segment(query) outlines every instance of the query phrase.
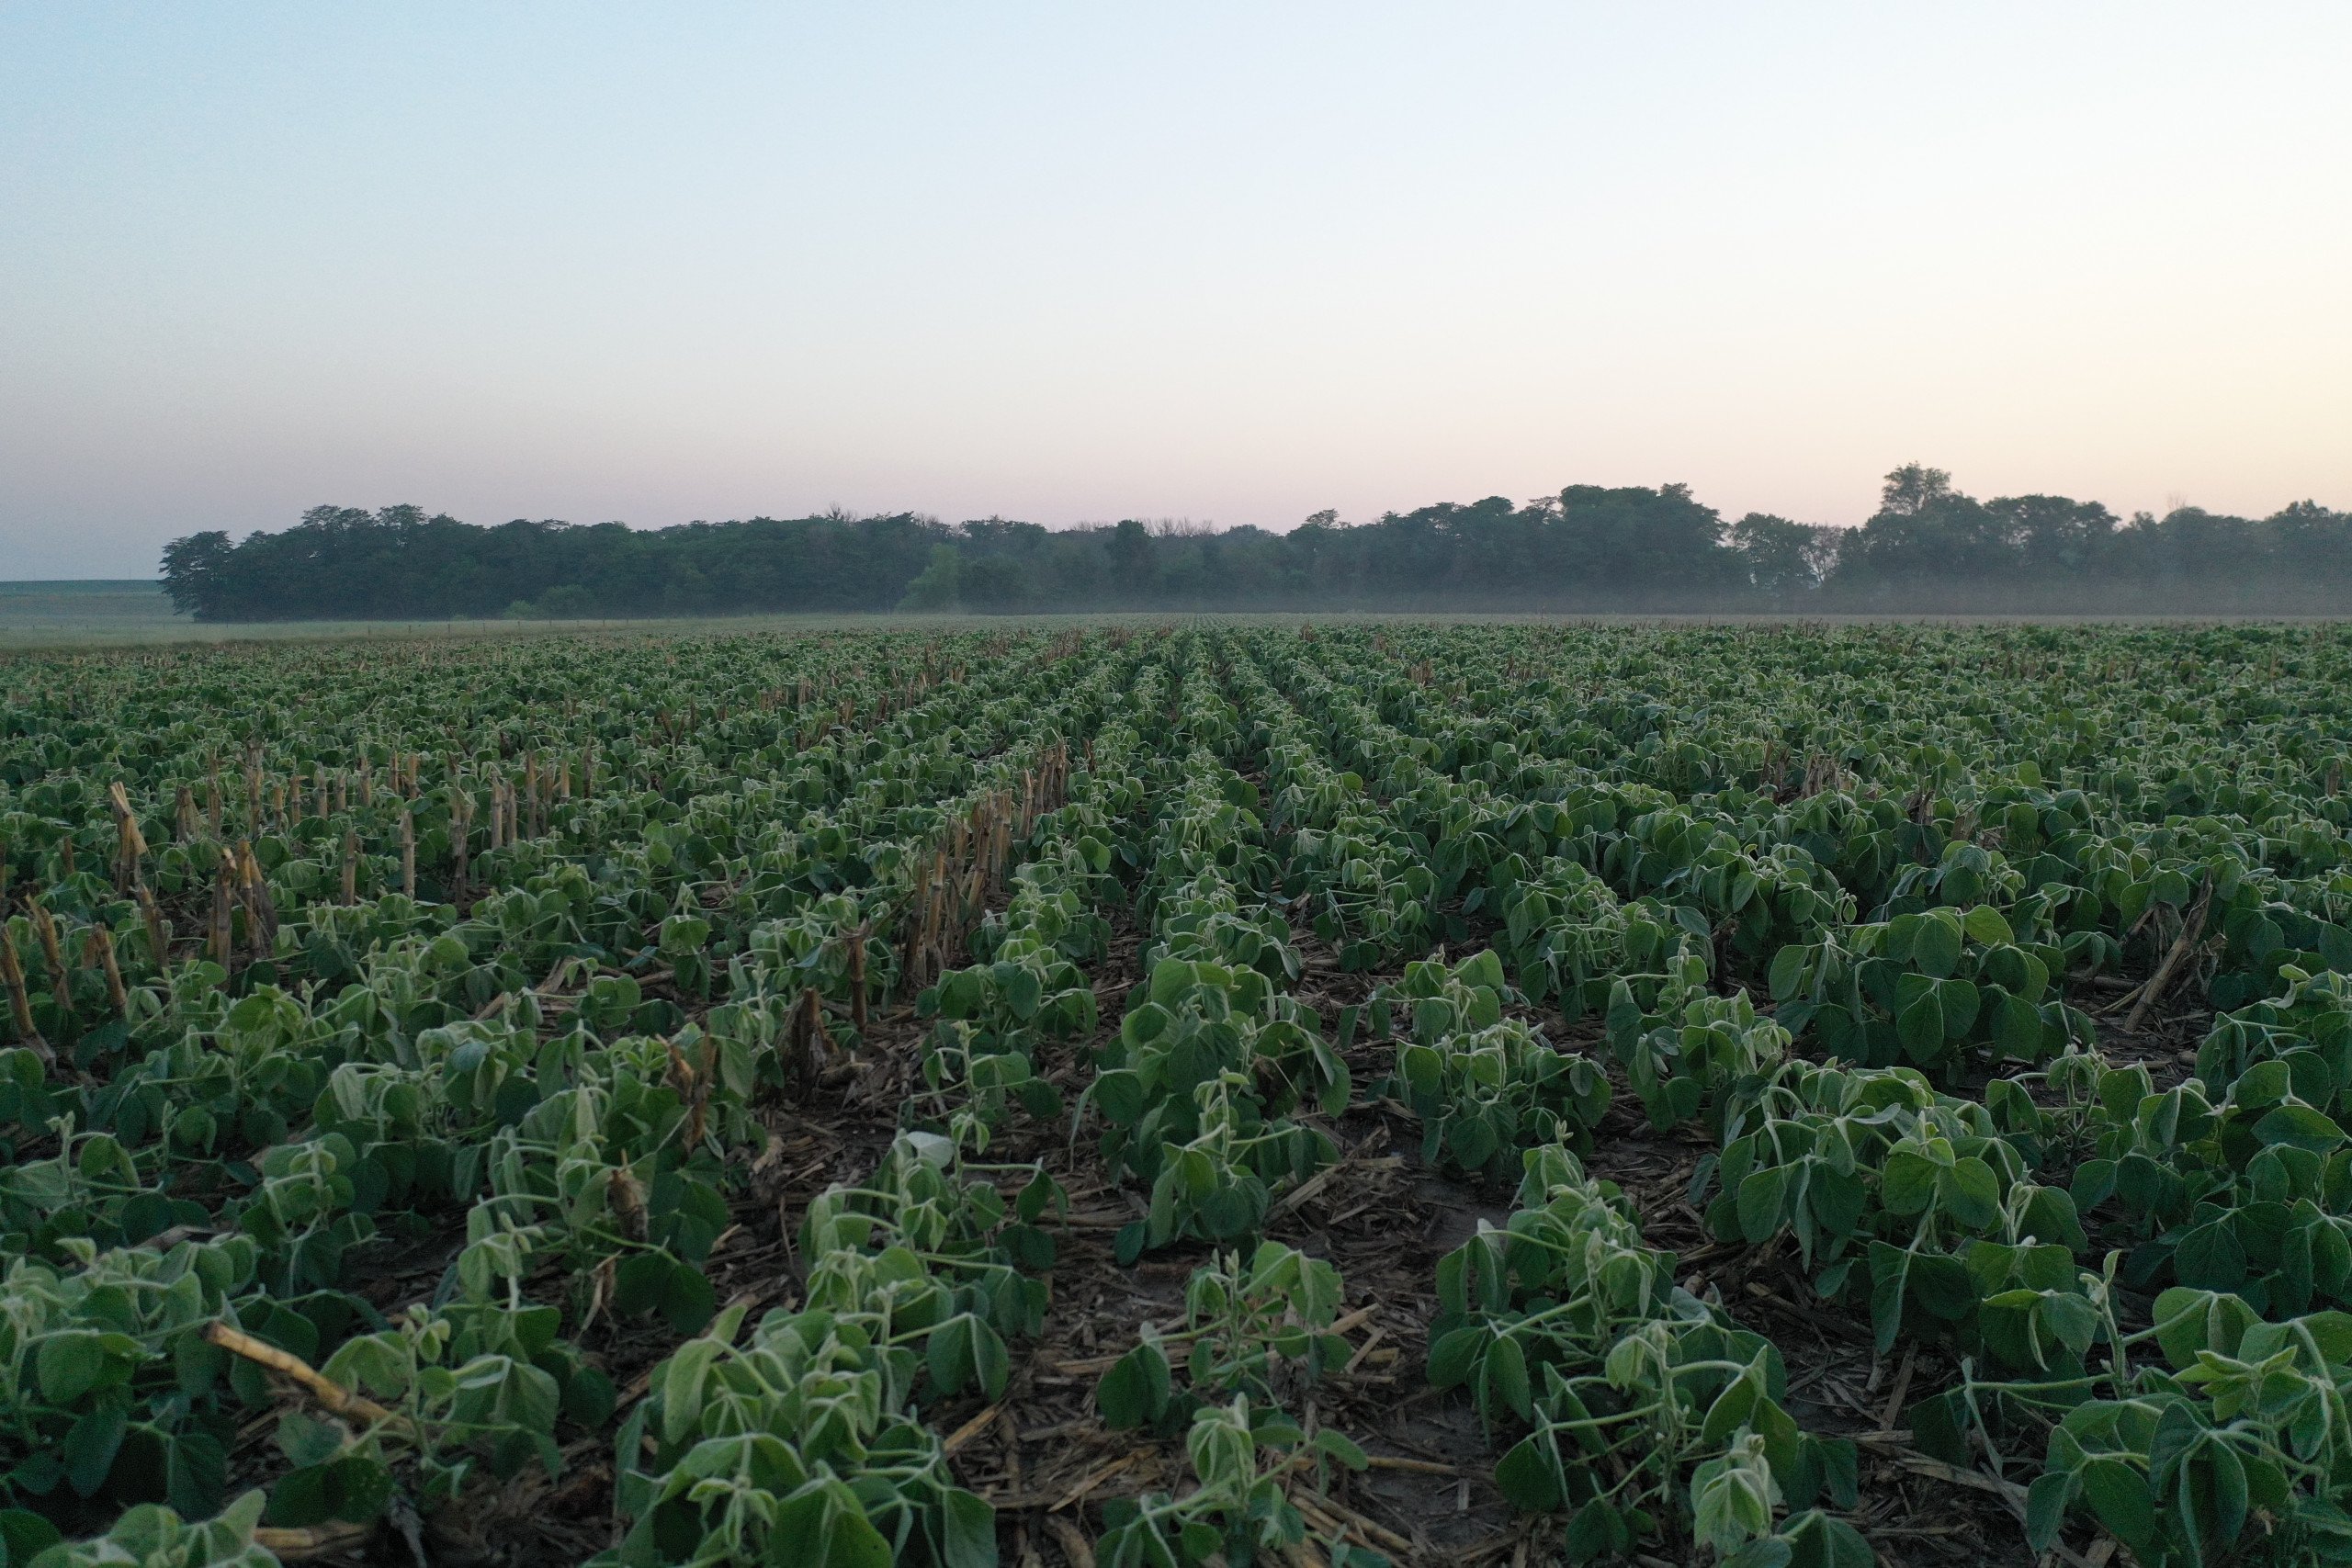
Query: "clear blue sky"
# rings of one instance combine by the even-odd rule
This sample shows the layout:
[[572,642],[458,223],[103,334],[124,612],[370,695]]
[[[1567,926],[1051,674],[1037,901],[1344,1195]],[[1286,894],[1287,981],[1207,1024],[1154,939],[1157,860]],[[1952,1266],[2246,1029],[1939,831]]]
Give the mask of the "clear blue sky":
[[2171,499],[2258,513],[2301,496],[2352,506],[2352,4],[1057,6],[16,4],[0,8],[0,578],[150,574],[163,540],[200,527],[282,527],[309,504],[414,502],[481,522],[524,515],[654,524],[845,506],[1067,521],[1164,514],[1283,527],[1326,505],[1353,519],[1434,500],[1682,479],[1723,510],[1857,522],[1886,468],[1913,457],[1947,467],[1974,493],[2055,491],[2159,510]]

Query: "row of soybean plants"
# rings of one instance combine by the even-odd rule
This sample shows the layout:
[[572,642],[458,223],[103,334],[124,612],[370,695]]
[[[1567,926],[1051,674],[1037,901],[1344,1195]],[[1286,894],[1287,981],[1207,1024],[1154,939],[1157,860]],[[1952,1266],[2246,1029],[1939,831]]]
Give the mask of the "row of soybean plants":
[[[1187,639],[1169,649],[1176,670],[1151,665],[1133,676],[1123,710],[1096,730],[1066,804],[1038,820],[1004,904],[972,933],[974,964],[939,976],[921,1001],[935,1021],[922,1049],[922,1081],[908,1108],[964,1190],[1021,1180],[1006,1254],[1029,1269],[1050,1267],[1053,1243],[1033,1222],[1054,1194],[1034,1169],[978,1159],[1009,1116],[1053,1120],[1063,1108],[1038,1069],[1046,1044],[1091,1032],[1095,1002],[1085,971],[1106,954],[1106,913],[1136,884],[1138,914],[1154,937],[1130,1010],[1080,1102],[1109,1123],[1103,1145],[1114,1167],[1150,1183],[1148,1213],[1118,1239],[1123,1256],[1191,1237],[1221,1244],[1188,1287],[1186,1325],[1148,1335],[1102,1383],[1102,1405],[1114,1425],[1183,1435],[1198,1484],[1181,1498],[1161,1495],[1114,1506],[1101,1551],[1109,1562],[1174,1562],[1299,1540],[1307,1517],[1288,1502],[1284,1477],[1302,1461],[1362,1464],[1363,1454],[1340,1433],[1303,1431],[1279,1406],[1286,1362],[1328,1360],[1340,1284],[1329,1268],[1272,1243],[1248,1244],[1261,1227],[1271,1190],[1330,1158],[1329,1142],[1266,1111],[1260,1075],[1320,1054],[1324,1104],[1336,1110],[1347,1088],[1312,1016],[1269,987],[1298,967],[1279,916],[1261,906],[1264,851],[1246,808],[1250,787],[1206,750],[1236,745],[1238,728]],[[1007,1363],[983,1335],[976,1359],[986,1392],[999,1393]],[[1186,1367],[1184,1385],[1171,1388],[1171,1358]]]
[[[1808,1506],[1823,1495],[1850,1506],[1856,1472],[1852,1446],[1805,1435],[1783,1408],[1787,1373],[1771,1345],[1672,1283],[1671,1257],[1644,1247],[1634,1217],[1612,1186],[1586,1178],[1570,1146],[1586,1143],[1610,1096],[1597,1063],[1555,1048],[1525,1019],[1495,953],[1482,951],[1453,964],[1420,958],[1375,997],[1376,1027],[1396,1035],[1393,1094],[1422,1116],[1430,1161],[1466,1175],[1521,1172],[1517,1213],[1443,1259],[1438,1278],[1442,1314],[1431,1328],[1430,1378],[1441,1387],[1466,1385],[1488,1426],[1529,1425],[1498,1466],[1497,1481],[1515,1506],[1536,1512],[1569,1508],[1561,1551],[1574,1562],[1620,1553],[1673,1533],[1752,1562],[1850,1562],[1869,1553],[1850,1527]],[[1283,809],[1299,826],[1302,858],[1317,855],[1336,823],[1374,854],[1441,861],[1451,898],[1499,840],[1468,841],[1500,814],[1480,784],[1459,788],[1344,690],[1292,670],[1292,691],[1363,766],[1384,765],[1388,810],[1368,803],[1360,774],[1334,774],[1296,739],[1283,746]],[[1779,1062],[1787,1036],[1739,1000],[1699,996],[1704,968],[1689,953],[1649,989],[1654,1004],[1704,1018],[1714,1053],[1675,1054],[1675,1084],[1716,1089],[1741,1066]],[[1686,1037],[1679,1020],[1638,1032],[1641,1043]],[[1652,935],[1687,948],[1690,935],[1666,918]],[[1458,859],[1429,855],[1421,832],[1456,848]]]
[[[723,868],[738,897],[689,904],[749,922],[715,936],[707,918],[646,909],[638,942],[668,949],[686,1000],[724,976],[726,998],[695,1025],[624,974],[600,974],[557,998],[531,989],[551,964],[581,969],[594,897],[576,861],[536,870],[433,931],[368,942],[357,975],[286,988],[251,976],[234,999],[203,961],[180,961],[141,1010],[111,1079],[63,1075],[22,1043],[4,1055],[15,1162],[0,1181],[11,1263],[0,1306],[9,1338],[9,1528],[20,1544],[147,1498],[198,1514],[218,1504],[237,1405],[265,1396],[251,1353],[288,1353],[371,1388],[382,1418],[280,1439],[294,1468],[272,1488],[271,1524],[373,1516],[396,1480],[429,1499],[460,1487],[477,1453],[502,1469],[548,1454],[558,1418],[594,1427],[611,1403],[595,1366],[558,1337],[563,1309],[537,1301],[553,1280],[576,1325],[657,1311],[685,1330],[710,1315],[710,1290],[695,1265],[725,1224],[729,1162],[763,1137],[750,1104],[782,1071],[776,1047],[805,994],[814,949],[858,941],[874,962],[849,964],[876,989],[893,977],[885,914],[939,837],[974,802],[1035,795],[1029,766],[1041,747],[1060,747],[1119,682],[1106,663],[1076,683],[987,703],[990,761],[944,771],[933,748],[884,749],[835,812],[800,812],[796,831],[693,797],[679,815],[704,829],[739,828]],[[383,1234],[429,1234],[446,1215],[467,1237],[433,1308],[387,1323],[342,1286],[355,1253]],[[957,797],[926,806],[933,784],[967,781]]]
[[1159,668],[1123,662],[1089,696],[1088,761],[1069,775],[1068,798],[1029,821],[1001,902],[968,935],[974,963],[936,974],[918,1002],[932,1026],[921,1047],[921,1081],[902,1111],[910,1125],[865,1182],[830,1189],[811,1205],[799,1235],[809,1281],[800,1308],[771,1313],[745,1337],[737,1314],[723,1315],[654,1372],[651,1397],[622,1429],[616,1451],[628,1535],[605,1560],[618,1564],[764,1560],[981,1565],[997,1561],[993,1509],[955,1483],[926,1407],[971,1387],[995,1399],[1011,1376],[1009,1341],[1037,1332],[1056,1247],[1043,1222],[1062,1199],[1058,1187],[1038,1165],[986,1158],[1010,1117],[1057,1118],[1059,1098],[1039,1071],[1045,1044],[1087,1032],[1095,1004],[1082,967],[1102,959],[1143,792],[1128,767],[1134,738],[1123,716],[1159,689]]
[[[799,1308],[771,1313],[744,1336],[740,1312],[727,1314],[654,1371],[651,1398],[635,1411],[617,1439],[618,1508],[630,1529],[605,1561],[620,1563],[735,1562],[777,1556],[825,1562],[988,1564],[997,1560],[992,1508],[954,1483],[927,1408],[968,1388],[1001,1396],[1011,1369],[1007,1340],[1035,1334],[1043,1319],[1054,1243],[1039,1224],[1061,1195],[1038,1166],[986,1160],[991,1135],[1015,1103],[1050,1117],[1033,1055],[1040,1040],[1085,1028],[1092,1001],[1072,962],[1099,953],[1101,922],[1062,877],[1098,878],[1108,867],[1089,773],[1079,774],[1073,799],[1024,818],[1003,910],[972,935],[991,961],[942,974],[922,996],[923,1011],[944,1015],[923,1047],[923,1088],[904,1109],[911,1126],[865,1182],[831,1188],[811,1204],[799,1234],[808,1280]],[[1149,672],[1108,663],[1067,694],[1093,752],[1116,737],[1097,722]],[[871,983],[831,959],[800,965],[815,994]]]
[[[2228,1549],[2254,1521],[2260,1548],[2281,1561],[2345,1551],[2342,1435],[2319,1418],[2347,1375],[2334,1303],[2346,1301],[2347,1224],[2340,1097],[2347,1038],[2335,876],[2340,812],[2306,749],[2301,790],[2239,779],[2226,787],[2231,812],[2199,822],[2135,823],[2150,795],[2045,789],[2035,767],[1981,789],[1961,774],[1898,817],[1884,800],[1812,798],[1798,808],[1815,828],[1843,814],[1846,832],[1811,838],[1849,893],[1877,903],[1878,921],[1838,925],[1776,950],[1768,977],[1785,1018],[1837,1057],[1883,1064],[1904,1055],[1942,1071],[2050,1063],[2024,1082],[1995,1077],[1977,1100],[1945,1095],[1902,1067],[1737,1065],[1746,1081],[1726,1111],[1694,1084],[1653,1113],[1712,1112],[1725,1138],[1713,1220],[1727,1238],[1793,1238],[1821,1292],[1868,1308],[1883,1347],[1914,1332],[1963,1351],[1969,1381],[1914,1413],[1921,1441],[1962,1458],[1971,1438],[1997,1451],[2047,1427],[2046,1472],[2030,1499],[2035,1544],[2050,1544],[2070,1507],[2092,1517],[2146,1558],[2199,1560]],[[1628,928],[1617,893],[1670,897],[1736,940],[1741,910],[1713,906],[1706,854],[1671,854],[1655,894],[1625,876],[1659,847],[1638,815],[1621,831],[1608,819],[1512,909],[1510,935],[1532,978],[1558,982],[1564,952],[1588,1002],[1609,1005],[1611,1037],[1645,1033],[1683,1055],[1723,1041],[1721,1030],[1630,1029],[1621,964]],[[2166,936],[2210,919],[2204,983],[2216,1002],[2258,998],[2222,1015],[2203,1049],[2196,1079],[2159,1095],[2144,1069],[2116,1071],[2088,1049],[2089,1021],[2055,996],[2057,977],[2114,962],[2154,910],[2187,907]],[[1730,783],[1704,802],[1655,807],[1707,823],[1717,852],[1768,844],[1792,813]],[[2268,1410],[2232,1393],[2266,1356],[2276,1380]],[[1971,820],[1999,827],[1996,848],[1968,841]],[[2171,805],[2185,781],[2159,780]],[[1639,1087],[1648,1055],[1628,1064]]]
[[[1314,1011],[1288,991],[1302,967],[1283,913],[1271,903],[1279,869],[1259,812],[1260,792],[1233,765],[1247,757],[1243,716],[1223,692],[1211,649],[1189,637],[1171,650],[1170,684],[1138,694],[1130,749],[1113,758],[1098,743],[1096,784],[1124,822],[1115,858],[1134,868],[1136,921],[1148,939],[1117,1035],[1102,1049],[1079,1111],[1089,1124],[1100,1121],[1105,1164],[1146,1192],[1145,1213],[1115,1237],[1121,1258],[1183,1242],[1208,1242],[1213,1251],[1188,1280],[1182,1324],[1150,1325],[1102,1378],[1096,1399],[1110,1426],[1183,1438],[1195,1483],[1183,1493],[1154,1493],[1108,1505],[1097,1560],[1122,1564],[1239,1561],[1288,1549],[1335,1523],[1291,1484],[1300,1471],[1363,1466],[1366,1457],[1342,1432],[1305,1427],[1295,1414],[1296,1387],[1347,1355],[1332,1333],[1344,1286],[1332,1266],[1262,1236],[1275,1194],[1336,1158],[1329,1135],[1297,1118],[1344,1107],[1351,1084]],[[1368,1551],[1333,1544],[1334,1561],[1374,1560]]]

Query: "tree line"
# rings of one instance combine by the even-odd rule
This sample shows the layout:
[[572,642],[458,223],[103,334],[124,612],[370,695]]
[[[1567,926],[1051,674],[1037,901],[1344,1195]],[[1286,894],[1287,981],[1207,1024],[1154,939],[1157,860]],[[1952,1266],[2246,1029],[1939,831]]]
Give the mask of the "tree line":
[[163,583],[177,608],[208,621],[466,617],[569,618],[813,611],[1348,610],[1867,613],[2336,613],[2352,589],[2352,514],[2302,501],[2258,520],[2187,507],[2120,518],[2100,503],[2043,494],[1979,500],[1955,490],[1947,472],[1912,463],[1886,476],[1879,510],[1859,528],[1825,527],[1753,512],[1730,524],[1678,483],[1653,488],[1576,486],[1519,504],[1500,497],[1430,505],[1351,525],[1321,512],[1287,532],[1136,521],[1057,529],[996,518],[952,524],[913,513],[699,522],[657,530],[524,520],[481,527],[413,506],[311,509],[294,527],[235,540],[217,529],[175,539],[163,552]]

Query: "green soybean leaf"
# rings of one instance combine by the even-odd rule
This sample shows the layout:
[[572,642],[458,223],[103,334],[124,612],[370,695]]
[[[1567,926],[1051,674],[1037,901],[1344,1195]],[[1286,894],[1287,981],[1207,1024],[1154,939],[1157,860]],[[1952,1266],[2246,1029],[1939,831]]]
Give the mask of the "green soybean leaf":
[[2146,1553],[2155,1541],[2155,1518],[2153,1502],[2144,1478],[2122,1460],[2101,1457],[2087,1461],[2079,1472],[2081,1489],[2102,1525],[2134,1552]]
[[1958,920],[1952,919],[1944,911],[1936,911],[1925,917],[1915,939],[1913,958],[1918,968],[1928,976],[1938,979],[1949,977],[1957,966],[1962,949],[1962,931]]
[[74,1423],[59,1450],[68,1481],[82,1496],[90,1496],[105,1484],[128,1430],[128,1414],[119,1404],[107,1404],[88,1411]]
[[2074,1474],[2052,1470],[2036,1478],[2028,1490],[2026,1531],[2029,1544],[2035,1551],[2047,1551],[2059,1540],[2068,1503],[2073,1499],[2077,1485]]
[[1998,1179],[1984,1159],[1971,1156],[1959,1158],[1951,1168],[1937,1172],[1937,1190],[1940,1206],[1958,1223],[1974,1231],[1988,1231],[2000,1223],[2001,1211]]
[[99,1334],[88,1330],[68,1330],[54,1332],[40,1341],[34,1364],[42,1398],[55,1406],[72,1406],[98,1383],[107,1371],[107,1359]]
[[717,1307],[716,1291],[700,1270],[684,1262],[675,1262],[669,1269],[662,1285],[660,1305],[664,1320],[679,1334],[697,1334],[710,1320]]
[[944,1568],[994,1568],[998,1562],[994,1508],[981,1497],[962,1488],[947,1488],[943,1495]]
[[1933,987],[1919,988],[1898,1012],[1896,1021],[1897,1040],[1905,1053],[1915,1061],[1924,1064],[1936,1062],[1944,1053],[1946,1035],[1945,1018],[1941,1003]]
[[1138,1427],[1156,1420],[1168,1407],[1171,1374],[1165,1354],[1156,1343],[1140,1344],[1122,1357],[1098,1384],[1095,1400],[1108,1425],[1116,1429]]
[[1788,1180],[1787,1168],[1776,1167],[1752,1173],[1740,1182],[1737,1193],[1737,1211],[1742,1234],[1750,1244],[1760,1244],[1775,1234],[1781,1223]]
[[2010,924],[1999,910],[1988,905],[1979,905],[1969,909],[1964,919],[1964,929],[1967,936],[1982,945],[2014,943],[2015,935]]
[[1559,1472],[1540,1435],[1531,1434],[1510,1450],[1496,1465],[1495,1479],[1498,1490],[1514,1507],[1528,1513],[1544,1513],[1559,1506],[1562,1496]]
[[1489,1410],[1496,1400],[1524,1420],[1532,1415],[1530,1385],[1524,1353],[1515,1337],[1505,1336],[1495,1340],[1481,1369],[1481,1383],[1486,1404]]

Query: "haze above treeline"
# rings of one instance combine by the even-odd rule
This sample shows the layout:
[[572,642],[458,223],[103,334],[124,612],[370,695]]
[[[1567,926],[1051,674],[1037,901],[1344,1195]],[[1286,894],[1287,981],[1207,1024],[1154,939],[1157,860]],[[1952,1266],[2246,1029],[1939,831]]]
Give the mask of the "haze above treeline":
[[1286,532],[1135,519],[1058,529],[996,517],[949,524],[915,513],[692,523],[656,530],[523,519],[483,527],[411,505],[311,508],[294,527],[233,539],[218,529],[175,539],[163,553],[164,586],[178,608],[206,621],[477,617],[560,619],[768,613],[1339,610],[1867,613],[2322,614],[2341,611],[2352,583],[2352,514],[2305,500],[2256,520],[2188,507],[2120,518],[2100,503],[2052,495],[1970,497],[1944,471],[1913,462],[1886,475],[1879,510],[1859,528],[1815,525],[1755,512],[1730,522],[1684,487],[1570,487],[1532,500],[1437,503],[1351,525],[1327,510]]

